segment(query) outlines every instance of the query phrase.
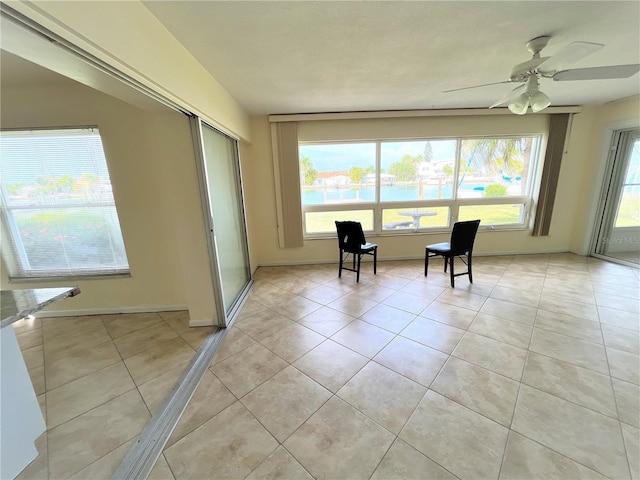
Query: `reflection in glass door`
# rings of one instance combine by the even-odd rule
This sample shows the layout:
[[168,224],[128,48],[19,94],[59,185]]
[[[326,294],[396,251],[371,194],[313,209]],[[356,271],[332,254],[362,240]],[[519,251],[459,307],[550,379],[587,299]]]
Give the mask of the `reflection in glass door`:
[[225,317],[229,318],[248,286],[251,279],[247,244],[243,201],[239,163],[236,140],[201,122],[201,132],[204,151],[204,169],[213,234],[214,257],[212,261],[217,270],[224,308]]
[[640,129],[634,129],[615,132],[613,137],[612,152],[605,182],[605,194],[601,203],[601,223],[599,227],[594,253],[606,257],[627,263],[640,264]]

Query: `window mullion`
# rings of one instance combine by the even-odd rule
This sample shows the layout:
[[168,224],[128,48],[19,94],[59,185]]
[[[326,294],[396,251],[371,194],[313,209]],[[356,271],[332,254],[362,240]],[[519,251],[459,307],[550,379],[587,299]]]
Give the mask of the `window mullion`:
[[374,231],[378,232],[382,231],[382,212],[380,200],[381,198],[380,194],[381,184],[381,141],[377,140],[376,143],[376,186],[375,197],[374,220]]
[[461,139],[456,139],[456,145],[454,167],[454,172],[453,179],[454,179],[452,196],[453,200],[450,217],[450,223],[451,225],[457,221],[459,217],[458,189],[459,183],[461,152]]

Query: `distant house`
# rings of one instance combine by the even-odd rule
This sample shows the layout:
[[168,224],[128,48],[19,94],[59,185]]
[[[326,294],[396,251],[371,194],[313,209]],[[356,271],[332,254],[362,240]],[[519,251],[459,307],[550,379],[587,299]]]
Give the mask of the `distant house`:
[[429,162],[423,161],[417,163],[417,174],[420,180],[433,180],[444,177],[445,175],[443,168],[446,166],[449,166],[453,168],[455,161],[454,159],[445,159],[441,160],[433,160]]
[[336,187],[342,187],[351,185],[351,180],[347,172],[339,171],[330,171],[326,172],[319,172],[314,183],[315,186]]
[[[396,180],[396,175],[381,173],[380,176],[381,185],[393,185]],[[375,184],[376,180],[376,174],[366,174],[362,179],[362,184]]]

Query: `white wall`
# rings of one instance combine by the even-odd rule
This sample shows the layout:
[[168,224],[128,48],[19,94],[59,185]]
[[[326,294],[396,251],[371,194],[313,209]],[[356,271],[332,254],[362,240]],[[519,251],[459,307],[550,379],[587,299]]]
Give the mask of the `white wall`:
[[188,308],[193,322],[211,322],[215,313],[195,164],[188,118],[180,113],[150,113],[78,84],[70,83],[65,85],[3,88],[0,118],[2,128],[59,127],[97,125],[102,138],[131,272],[130,278],[93,279],[70,281],[9,283],[4,265],[0,279],[3,288],[26,288],[78,284],[83,294],[52,306],[49,311],[73,311],[77,314],[86,313],[136,311]]
[[[216,322],[215,302],[210,263],[207,247],[207,237],[209,233],[206,229],[203,221],[204,215],[199,186],[190,128],[186,117],[180,114],[155,115],[153,123],[155,168],[160,178],[160,183],[163,187],[163,214],[171,219],[169,227],[176,240],[178,249],[177,254],[180,266],[180,277],[189,309],[191,326],[208,325]],[[160,259],[170,252],[155,251]]]

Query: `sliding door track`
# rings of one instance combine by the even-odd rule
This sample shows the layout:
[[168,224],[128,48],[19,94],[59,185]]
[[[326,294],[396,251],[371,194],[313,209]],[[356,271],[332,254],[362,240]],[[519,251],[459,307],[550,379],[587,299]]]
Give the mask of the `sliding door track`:
[[172,389],[160,410],[149,421],[130,450],[112,476],[113,480],[146,479],[160,456],[169,438],[198,386],[220,345],[229,329],[214,327],[214,331],[205,339],[187,367]]

